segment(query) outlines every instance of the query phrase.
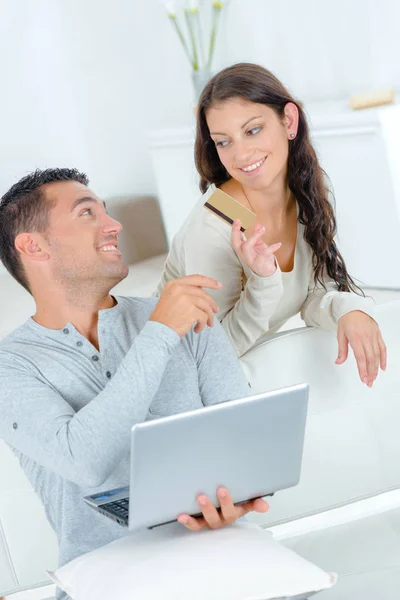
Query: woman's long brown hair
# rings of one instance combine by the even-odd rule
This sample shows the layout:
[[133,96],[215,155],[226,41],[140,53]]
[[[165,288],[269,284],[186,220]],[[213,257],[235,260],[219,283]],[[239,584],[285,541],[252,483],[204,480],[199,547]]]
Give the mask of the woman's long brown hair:
[[212,182],[218,187],[231,178],[220,160],[214,143],[211,138],[206,119],[207,110],[215,104],[236,98],[266,105],[273,109],[283,121],[285,105],[289,102],[295,103],[299,112],[299,122],[296,138],[289,141],[288,172],[288,186],[296,199],[299,207],[299,222],[305,226],[305,239],[313,250],[314,283],[325,287],[323,279],[325,274],[335,281],[339,291],[363,293],[348,273],[343,259],[334,240],[337,229],[335,214],[329,198],[331,192],[327,184],[328,179],[319,162],[310,140],[308,124],[302,106],[273,74],[259,65],[248,63],[239,63],[223,70],[214,76],[208,83],[200,96],[197,113],[197,126],[195,146],[195,162],[200,178],[200,189],[204,193]]

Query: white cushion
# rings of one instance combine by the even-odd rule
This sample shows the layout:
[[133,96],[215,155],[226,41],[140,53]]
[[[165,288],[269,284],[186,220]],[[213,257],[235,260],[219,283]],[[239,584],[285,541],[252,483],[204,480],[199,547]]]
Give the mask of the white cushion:
[[152,600],[159,598],[168,600],[254,600],[305,598],[321,590],[330,588],[336,581],[336,575],[324,571],[274,540],[271,533],[249,523],[241,522],[229,527],[214,531],[191,532],[176,523],[152,530],[133,534],[80,557],[49,575],[74,600],[133,600]]

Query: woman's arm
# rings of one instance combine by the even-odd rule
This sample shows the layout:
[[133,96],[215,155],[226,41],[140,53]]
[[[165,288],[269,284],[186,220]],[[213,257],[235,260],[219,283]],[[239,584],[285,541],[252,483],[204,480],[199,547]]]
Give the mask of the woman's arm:
[[156,294],[160,294],[166,282],[171,279],[191,274],[202,274],[213,278],[223,284],[222,290],[216,291],[211,290],[210,293],[217,303],[219,308],[217,315],[238,356],[243,355],[269,328],[269,322],[283,294],[282,276],[279,266],[270,277],[260,277],[250,270],[248,272],[248,280],[244,282],[243,266],[231,244],[231,227],[203,209],[194,220],[176,235],[173,241]]
[[321,327],[328,330],[336,330],[339,319],[343,316],[353,311],[361,311],[374,319],[374,308],[375,304],[372,298],[362,296],[352,292],[339,292],[336,283],[329,276],[324,277],[325,289],[321,284],[315,285],[313,271],[310,278],[307,297],[301,309],[301,317],[305,322],[309,326]]
[[371,388],[378,374],[379,368],[386,370],[386,348],[378,325],[374,317],[374,302],[371,298],[360,296],[351,292],[339,292],[335,282],[328,277],[324,279],[326,290],[321,285],[315,286],[312,275],[307,298],[301,310],[301,315],[307,325],[321,327],[333,330],[337,328],[338,348],[337,364],[342,364],[347,360],[349,344],[353,351],[357,364],[360,380]]

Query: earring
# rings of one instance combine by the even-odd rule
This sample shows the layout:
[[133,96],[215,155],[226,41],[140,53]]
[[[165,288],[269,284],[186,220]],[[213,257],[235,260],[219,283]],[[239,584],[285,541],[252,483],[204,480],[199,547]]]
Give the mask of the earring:
[[290,135],[290,139],[294,139],[296,137],[295,133],[291,133]]

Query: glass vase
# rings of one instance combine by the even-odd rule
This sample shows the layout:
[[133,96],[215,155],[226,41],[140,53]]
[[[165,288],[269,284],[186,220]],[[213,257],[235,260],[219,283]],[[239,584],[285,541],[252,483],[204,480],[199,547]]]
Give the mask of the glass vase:
[[194,91],[195,100],[197,104],[197,102],[205,86],[212,77],[212,72],[207,67],[196,70],[192,70],[192,79]]

